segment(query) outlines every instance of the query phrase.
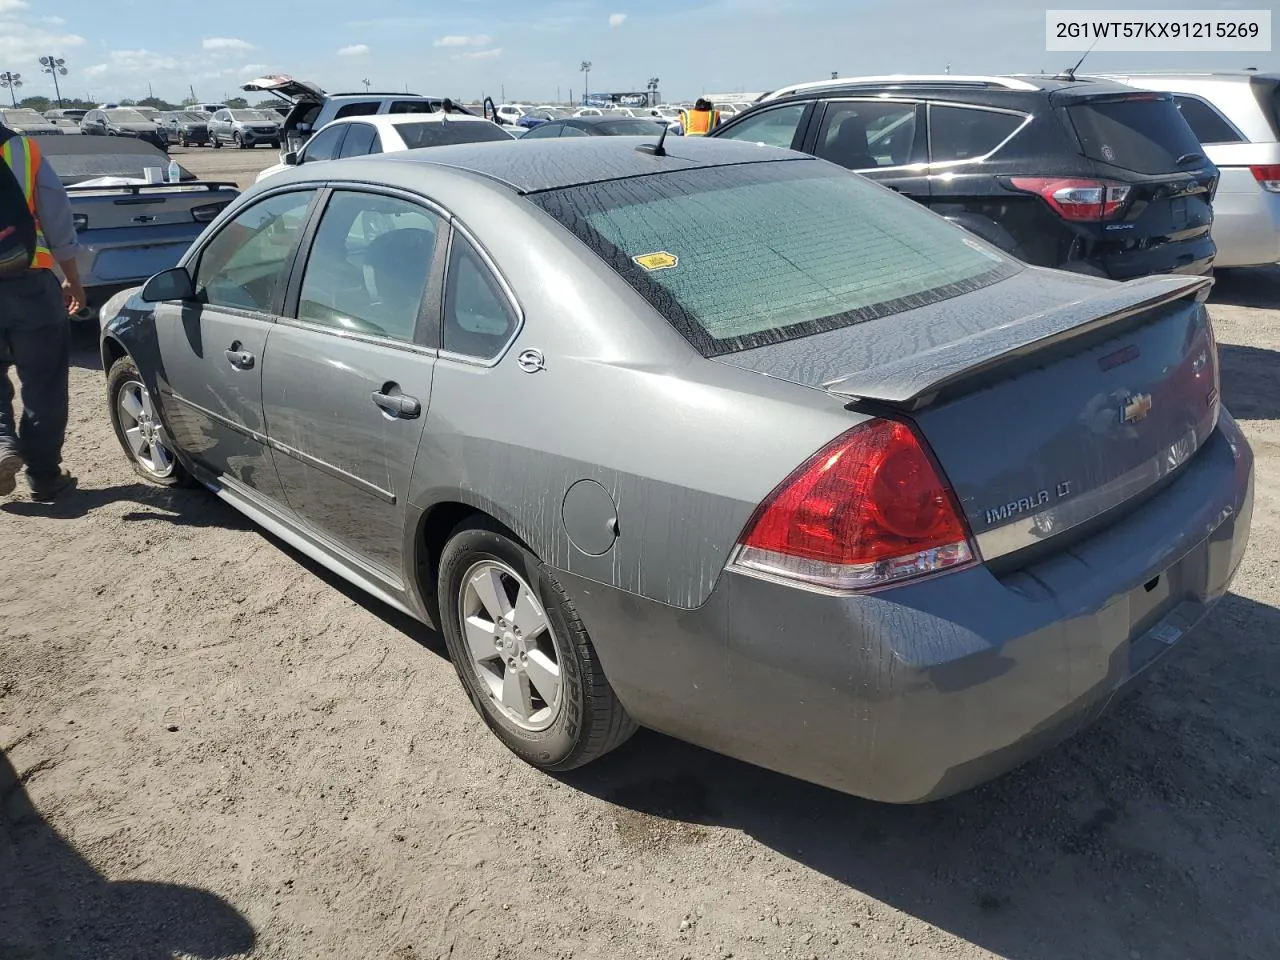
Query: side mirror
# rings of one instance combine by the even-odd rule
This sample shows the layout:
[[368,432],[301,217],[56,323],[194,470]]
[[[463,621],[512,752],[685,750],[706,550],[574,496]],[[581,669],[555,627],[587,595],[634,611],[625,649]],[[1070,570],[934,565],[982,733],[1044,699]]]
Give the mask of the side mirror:
[[299,162],[299,153],[296,151],[291,151],[284,154],[281,161],[288,166],[296,166]]
[[170,301],[192,301],[196,299],[196,293],[191,274],[183,267],[174,267],[151,277],[143,287],[141,297],[143,301],[152,303]]

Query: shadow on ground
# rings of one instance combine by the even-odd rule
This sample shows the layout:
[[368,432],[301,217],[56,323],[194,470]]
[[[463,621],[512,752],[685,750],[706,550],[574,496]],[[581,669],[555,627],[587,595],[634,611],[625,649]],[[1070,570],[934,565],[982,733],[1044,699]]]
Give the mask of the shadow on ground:
[[[740,830],[788,858],[1009,960],[1078,960],[1082,957],[1270,957],[1280,931],[1280,917],[1260,905],[1274,903],[1280,875],[1274,799],[1280,792],[1280,748],[1263,766],[1264,777],[1225,778],[1204,759],[1250,749],[1243,732],[1217,719],[1204,698],[1194,697],[1197,712],[1180,702],[1198,690],[1219,703],[1251,693],[1264,704],[1280,683],[1280,657],[1268,639],[1280,635],[1280,612],[1231,595],[1215,611],[1216,623],[1157,670],[1171,676],[1142,683],[1096,725],[1036,762],[980,789],[932,804],[899,808],[867,802],[762,770],[646,731],[595,765],[561,776],[566,783],[612,803],[619,840],[640,849],[701,843],[707,824]],[[1241,627],[1268,653],[1262,663],[1222,647]],[[1232,672],[1212,665],[1246,659],[1257,688],[1238,690]]]
[[91,322],[73,322],[70,350],[72,365],[88,370],[101,371],[102,366],[99,342],[99,327],[96,320]]
[[41,815],[25,792],[24,781],[39,772],[38,766],[20,775],[4,752],[0,750],[0,960],[169,960],[177,954],[204,960],[249,952],[256,942],[255,932],[246,919],[228,903],[207,890],[170,884],[139,881],[112,882],[97,872]]
[[249,529],[254,525],[240,513],[202,489],[164,488],[141,482],[136,482],[107,487],[76,489],[64,494],[52,503],[42,503],[24,499],[13,499],[0,504],[0,512],[18,517],[39,517],[68,520],[80,518],[103,507],[120,502],[134,504],[139,508],[123,515],[124,522],[163,520],[177,526],[196,527],[217,527],[229,529]]
[[1280,419],[1280,352],[1266,348],[1220,343],[1221,385],[1223,402],[1237,419]]
[[1215,282],[1210,299],[1210,304],[1222,304],[1245,307],[1274,309],[1280,307],[1280,266],[1222,269],[1215,271]]

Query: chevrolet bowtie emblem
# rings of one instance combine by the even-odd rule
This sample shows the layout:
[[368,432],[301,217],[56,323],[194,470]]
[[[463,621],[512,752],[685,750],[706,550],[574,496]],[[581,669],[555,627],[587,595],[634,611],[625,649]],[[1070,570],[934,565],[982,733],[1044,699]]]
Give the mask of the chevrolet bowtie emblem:
[[1135,423],[1145,418],[1153,407],[1152,397],[1145,393],[1129,397],[1120,407],[1120,418],[1122,424]]

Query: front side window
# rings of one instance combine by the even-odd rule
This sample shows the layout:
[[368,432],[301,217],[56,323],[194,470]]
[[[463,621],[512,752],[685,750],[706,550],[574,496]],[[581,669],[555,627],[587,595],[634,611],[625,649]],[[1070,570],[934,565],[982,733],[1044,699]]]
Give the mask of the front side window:
[[444,305],[442,346],[446,351],[482,360],[491,360],[499,355],[513,334],[517,319],[497,280],[473,247],[462,237],[456,234],[450,253]]
[[297,318],[342,330],[413,343],[423,298],[442,221],[429,210],[403,199],[361,192],[336,192],[322,215],[304,272]]
[[858,177],[809,160],[785,160],[704,168],[576,186],[529,197],[578,236],[707,357],[851,326],[970,292],[1018,273],[1023,267],[908,199],[897,197]]
[[933,104],[929,105],[929,128],[930,158],[932,163],[963,161],[986,156],[1006,141],[1025,120],[1025,116],[980,109]]
[[762,111],[746,118],[717,134],[718,137],[761,143],[771,146],[783,148],[791,148],[795,139],[797,129],[805,113],[806,103],[797,103]]
[[195,274],[195,283],[198,297],[208,305],[232,307],[266,313],[274,312],[278,294],[286,282],[289,263],[306,220],[306,213],[314,195],[314,190],[302,190],[273,196],[252,205],[223,226],[202,252]]
[[349,125],[343,124],[338,124],[323,129],[314,135],[307,144],[302,158],[303,162],[309,162],[333,159],[337,155]]
[[853,170],[906,165],[914,161],[913,151],[916,134],[916,105],[912,103],[865,101],[828,103],[819,133],[814,155]]

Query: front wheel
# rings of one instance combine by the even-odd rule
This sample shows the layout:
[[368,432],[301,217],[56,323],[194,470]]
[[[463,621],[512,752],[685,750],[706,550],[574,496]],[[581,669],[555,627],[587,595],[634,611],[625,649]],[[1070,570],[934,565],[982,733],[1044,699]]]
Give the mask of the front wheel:
[[187,485],[190,481],[189,474],[177,458],[166,429],[152,401],[151,395],[133,359],[126,355],[113,364],[107,377],[107,395],[110,419],[118,440],[135,471],[149,482],[163,486]]
[[567,595],[542,563],[495,522],[486,519],[457,529],[442,552],[438,582],[441,627],[453,664],[475,708],[502,742],[525,761],[544,770],[563,771],[582,766],[624,743],[637,729],[605,677],[590,638]]
[[214,149],[220,149],[222,146],[221,138],[216,135],[215,134],[212,141],[212,145]]
[[241,134],[237,132],[233,136],[234,143],[238,149],[246,149],[248,146]]

